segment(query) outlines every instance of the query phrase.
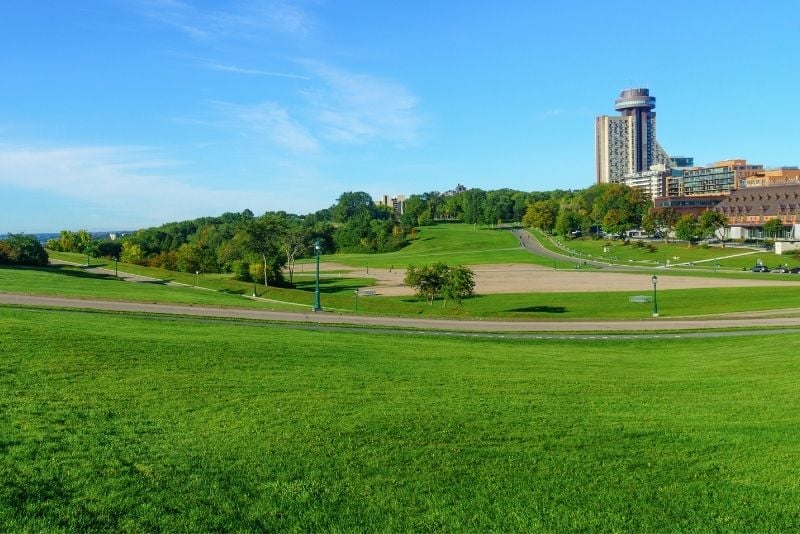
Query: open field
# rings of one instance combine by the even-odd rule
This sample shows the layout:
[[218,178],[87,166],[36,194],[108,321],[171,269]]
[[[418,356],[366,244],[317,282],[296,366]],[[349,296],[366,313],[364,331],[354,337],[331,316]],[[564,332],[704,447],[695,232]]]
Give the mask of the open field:
[[[693,263],[692,269],[713,271],[716,264],[720,270],[730,270],[739,271],[752,268],[760,260],[769,267],[787,264],[791,267],[800,265],[800,260],[794,256],[786,255],[781,256],[768,251],[728,246],[724,248],[717,246],[706,247],[695,245],[690,248],[684,243],[666,243],[662,241],[642,241],[643,245],[650,244],[656,249],[652,253],[645,247],[636,247],[637,240],[631,240],[631,244],[627,245],[621,240],[580,238],[576,239],[554,238],[562,247],[554,246],[549,239],[536,230],[532,231],[547,248],[563,253],[565,249],[573,255],[583,258],[622,264],[639,264],[656,266],[665,265],[667,261],[671,265]],[[602,249],[607,246],[607,252]]]
[[0,309],[0,527],[4,530],[208,531],[213,530],[629,530],[796,531],[800,526],[800,376],[796,359],[800,336],[604,342],[480,340],[313,331],[199,320],[161,320],[87,313]]
[[439,224],[420,228],[418,237],[402,250],[384,254],[339,254],[322,256],[322,260],[333,262],[357,268],[405,268],[409,265],[418,265],[440,261],[453,265],[468,265],[514,263],[552,265],[552,261],[532,255],[521,248],[516,238],[508,230],[482,228],[466,224]]
[[[540,272],[515,272],[520,279],[529,278],[527,287],[520,282],[520,288],[541,287],[537,293],[504,293],[481,295],[465,300],[461,306],[450,303],[445,308],[439,300],[431,306],[410,296],[361,296],[356,302],[355,289],[371,283],[370,279],[328,277],[321,281],[322,305],[326,310],[340,313],[357,312],[364,314],[473,319],[485,318],[530,320],[635,319],[650,317],[652,309],[651,304],[632,304],[627,300],[634,295],[651,295],[652,286],[648,275],[609,274],[594,272],[554,272],[545,270]],[[237,293],[211,291],[189,287],[119,281],[110,276],[88,273],[79,268],[63,266],[41,269],[0,267],[0,291],[34,294],[151,302],[299,311],[306,311],[312,306],[314,283],[312,279],[302,279],[297,289],[270,288],[265,291],[259,286],[259,294],[272,300],[250,300]],[[691,289],[669,289],[672,283],[681,281],[679,277],[662,277],[660,281],[658,300],[661,317],[695,316],[747,311],[793,309],[800,307],[800,284],[786,284],[782,286],[744,287],[744,282],[717,280],[710,280],[711,287]],[[576,278],[593,286],[583,291],[552,291],[554,286]],[[612,291],[614,280],[628,281],[630,289],[626,291]],[[742,287],[713,287],[734,282]],[[507,282],[515,279],[505,271],[502,279]],[[693,277],[688,282],[698,282]],[[634,285],[629,279],[638,280]]]

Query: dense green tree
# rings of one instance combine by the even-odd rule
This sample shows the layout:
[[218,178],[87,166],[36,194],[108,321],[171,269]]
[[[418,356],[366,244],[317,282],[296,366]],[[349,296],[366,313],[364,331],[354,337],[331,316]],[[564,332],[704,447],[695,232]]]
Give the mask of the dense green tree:
[[764,233],[767,237],[774,238],[782,231],[783,227],[782,221],[778,218],[772,218],[763,224],[762,228]]
[[562,208],[559,212],[555,225],[555,234],[563,236],[569,236],[571,233],[582,229],[584,224],[583,219],[573,208]]
[[462,299],[472,295],[474,290],[474,273],[469,269],[463,266],[451,267],[440,261],[430,265],[418,266],[411,265],[407,268],[404,280],[405,285],[414,289],[418,297],[425,300],[430,304],[439,296],[444,297],[443,307],[449,299],[460,303]]
[[460,194],[462,202],[462,209],[464,222],[470,224],[482,223],[484,219],[484,212],[486,193],[480,189],[469,189]]
[[692,243],[698,236],[700,230],[697,219],[694,215],[688,214],[680,217],[675,225],[675,233],[677,238],[688,242],[688,247],[691,248]]
[[49,258],[47,253],[35,236],[18,234],[9,234],[7,238],[0,242],[0,263],[16,265],[39,266],[48,266]]
[[715,210],[707,210],[699,216],[699,230],[702,237],[707,239],[719,236],[724,248],[724,235],[723,231],[727,224],[727,219],[722,213]]
[[552,232],[555,225],[558,214],[559,207],[557,202],[553,200],[540,200],[529,204],[523,219],[524,226],[538,228],[545,232]]
[[364,192],[346,192],[341,194],[332,210],[333,216],[335,221],[341,223],[346,223],[355,218],[371,218],[376,214],[375,205],[370,195]]
[[445,273],[441,291],[444,299],[443,306],[446,306],[448,299],[460,304],[463,299],[473,295],[475,283],[473,271],[466,267],[460,265],[448,268]]
[[285,259],[282,255],[280,245],[283,233],[287,230],[286,220],[274,214],[267,214],[247,221],[240,227],[239,236],[239,241],[246,251],[260,258],[261,262],[259,265],[265,286],[269,286],[269,278],[280,279],[280,270],[285,263]]

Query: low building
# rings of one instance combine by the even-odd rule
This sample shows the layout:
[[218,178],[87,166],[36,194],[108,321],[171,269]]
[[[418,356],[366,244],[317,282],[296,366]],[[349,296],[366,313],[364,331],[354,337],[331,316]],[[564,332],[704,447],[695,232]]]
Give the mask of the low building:
[[791,238],[796,235],[800,237],[800,184],[760,187],[749,187],[737,190],[728,196],[714,208],[725,216],[729,226],[726,231],[726,237],[733,239],[760,239],[764,237],[762,228],[765,223],[772,219],[779,219],[785,228],[776,238]]
[[800,168],[795,167],[782,167],[759,172],[747,177],[740,183],[742,188],[796,184],[800,184]]
[[741,188],[745,179],[759,172],[765,172],[762,164],[749,164],[743,159],[732,159],[714,163],[704,167],[694,167],[683,169],[681,175],[667,177],[666,184],[666,197],[703,196],[723,194],[728,194],[732,191]]
[[712,195],[708,196],[694,196],[690,197],[676,196],[661,197],[654,199],[654,205],[655,209],[671,208],[680,216],[688,214],[698,216],[707,210],[715,208],[726,197],[722,195]]

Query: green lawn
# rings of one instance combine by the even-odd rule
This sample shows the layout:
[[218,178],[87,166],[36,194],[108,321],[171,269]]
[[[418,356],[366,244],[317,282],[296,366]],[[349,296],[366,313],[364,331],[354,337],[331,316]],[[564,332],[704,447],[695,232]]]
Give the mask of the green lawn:
[[290,329],[262,324],[0,308],[0,530],[5,531],[530,531],[797,531],[800,527],[800,336],[611,341],[499,340]]
[[[537,319],[560,320],[649,318],[652,312],[651,304],[632,304],[627,300],[634,295],[650,295],[651,289],[649,282],[638,291],[619,292],[511,294],[480,295],[464,300],[460,306],[450,302],[445,308],[440,300],[431,305],[412,297],[360,296],[356,302],[355,290],[373,284],[371,279],[329,277],[321,279],[321,299],[324,310],[343,313],[354,312],[357,304],[359,313],[366,314],[423,317],[449,317],[467,319]],[[242,288],[211,291],[190,287],[172,286],[155,283],[135,283],[116,280],[113,276],[95,275],[80,268],[64,266],[47,268],[13,268],[0,266],[0,291],[91,298],[215,306],[242,307],[296,311],[312,306],[315,283],[312,278],[300,277],[296,289],[258,287],[259,295],[269,300],[252,301],[241,296],[252,292],[251,284],[242,284]],[[659,291],[659,312],[662,317],[693,316],[745,311],[795,308],[800,307],[800,284],[771,287],[747,288],[724,288]],[[582,276],[592,276],[593,272],[584,272]],[[548,276],[547,271],[535,275]]]
[[654,245],[655,251],[651,252],[645,247],[636,247],[636,239],[626,246],[622,240],[580,238],[576,239],[555,238],[561,247],[554,245],[549,238],[534,230],[534,234],[549,249],[563,253],[566,249],[570,254],[584,258],[623,264],[664,265],[668,260],[670,265],[694,262],[693,269],[712,271],[717,263],[720,270],[731,270],[740,271],[744,268],[749,269],[755,265],[759,259],[767,266],[771,267],[789,263],[790,267],[800,265],[800,261],[796,257],[787,255],[781,256],[765,251],[757,251],[745,248],[725,247],[706,247],[695,245],[690,248],[684,243],[665,243],[661,241],[642,241]]
[[323,261],[332,261],[359,268],[370,267],[386,268],[393,267],[404,268],[410,265],[419,265],[440,261],[453,265],[473,265],[503,263],[517,263],[552,264],[552,261],[531,254],[520,247],[517,239],[509,230],[483,228],[465,224],[438,224],[433,226],[420,228],[418,237],[402,250],[384,254],[339,254],[322,256]]

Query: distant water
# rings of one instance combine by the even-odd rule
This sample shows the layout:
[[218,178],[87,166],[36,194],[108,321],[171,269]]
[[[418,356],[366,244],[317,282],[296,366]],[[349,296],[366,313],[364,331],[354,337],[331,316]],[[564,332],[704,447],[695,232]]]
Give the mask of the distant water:
[[[108,238],[110,234],[115,234],[119,237],[125,235],[133,233],[133,231],[106,231],[102,232],[90,232],[90,235],[95,239],[103,239]],[[58,238],[59,234],[58,232],[54,233],[37,233],[33,234],[40,243],[44,244],[48,240]],[[0,240],[6,239],[8,234],[0,234]]]

